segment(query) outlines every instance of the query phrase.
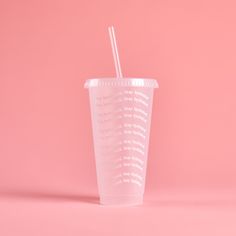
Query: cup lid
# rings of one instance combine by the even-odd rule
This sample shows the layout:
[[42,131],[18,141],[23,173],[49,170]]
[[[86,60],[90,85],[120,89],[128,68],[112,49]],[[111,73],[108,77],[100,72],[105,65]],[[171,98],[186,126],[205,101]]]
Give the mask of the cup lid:
[[92,79],[87,79],[84,85],[85,88],[98,87],[139,87],[158,88],[159,86],[156,80],[155,79],[145,78],[96,78]]

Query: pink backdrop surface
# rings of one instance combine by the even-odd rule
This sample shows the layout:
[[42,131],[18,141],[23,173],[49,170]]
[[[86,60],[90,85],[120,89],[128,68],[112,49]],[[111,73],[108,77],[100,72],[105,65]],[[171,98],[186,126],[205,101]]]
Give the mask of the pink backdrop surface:
[[[31,1],[1,0],[0,5],[0,190],[2,197],[0,203],[0,235],[67,235],[67,228],[70,235],[76,235],[80,232],[95,233],[136,233],[141,235],[145,232],[156,235],[172,235],[175,231],[189,236],[192,229],[198,235],[203,232],[222,233],[226,229],[234,235],[236,230],[233,226],[233,220],[236,184],[236,95],[235,91],[236,81],[236,30],[236,3],[232,0],[218,1],[158,0],[97,1],[53,0]],[[123,72],[126,77],[147,77],[156,78],[160,86],[155,95],[154,102],[146,190],[146,206],[129,211],[125,209],[104,209],[93,203],[97,201],[97,190],[88,95],[83,85],[87,78],[114,76],[115,72],[107,29],[109,25],[115,25]],[[91,217],[96,220],[91,229]],[[10,227],[14,221],[14,230]]]

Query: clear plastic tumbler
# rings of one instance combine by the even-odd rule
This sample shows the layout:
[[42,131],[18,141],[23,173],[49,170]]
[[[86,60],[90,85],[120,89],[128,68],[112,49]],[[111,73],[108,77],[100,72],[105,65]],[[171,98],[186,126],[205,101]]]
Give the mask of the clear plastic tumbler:
[[142,204],[145,185],[146,169],[147,165],[149,138],[152,109],[153,94],[154,88],[158,87],[156,80],[152,79],[130,78],[124,78],[120,79],[114,78],[103,78],[87,80],[84,87],[89,89],[90,102],[92,121],[93,135],[96,165],[98,187],[100,198],[100,203],[104,205],[135,205]]

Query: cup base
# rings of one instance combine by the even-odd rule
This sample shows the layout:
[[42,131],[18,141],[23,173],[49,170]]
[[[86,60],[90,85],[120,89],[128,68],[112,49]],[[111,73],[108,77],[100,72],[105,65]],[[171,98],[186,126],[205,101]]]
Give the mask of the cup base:
[[136,195],[118,196],[107,196],[101,195],[100,198],[100,203],[101,205],[114,206],[130,206],[141,205],[143,202],[143,195]]

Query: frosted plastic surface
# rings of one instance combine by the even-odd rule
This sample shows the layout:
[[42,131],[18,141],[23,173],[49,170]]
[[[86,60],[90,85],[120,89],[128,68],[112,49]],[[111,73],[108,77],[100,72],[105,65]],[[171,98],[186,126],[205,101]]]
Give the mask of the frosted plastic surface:
[[121,86],[119,83],[111,86],[91,86],[89,89],[92,120],[94,145],[96,163],[97,179],[101,204],[110,205],[131,205],[142,204],[145,182],[148,153],[149,136],[150,130],[152,106],[153,94],[153,88],[157,86],[132,86],[134,85]]

